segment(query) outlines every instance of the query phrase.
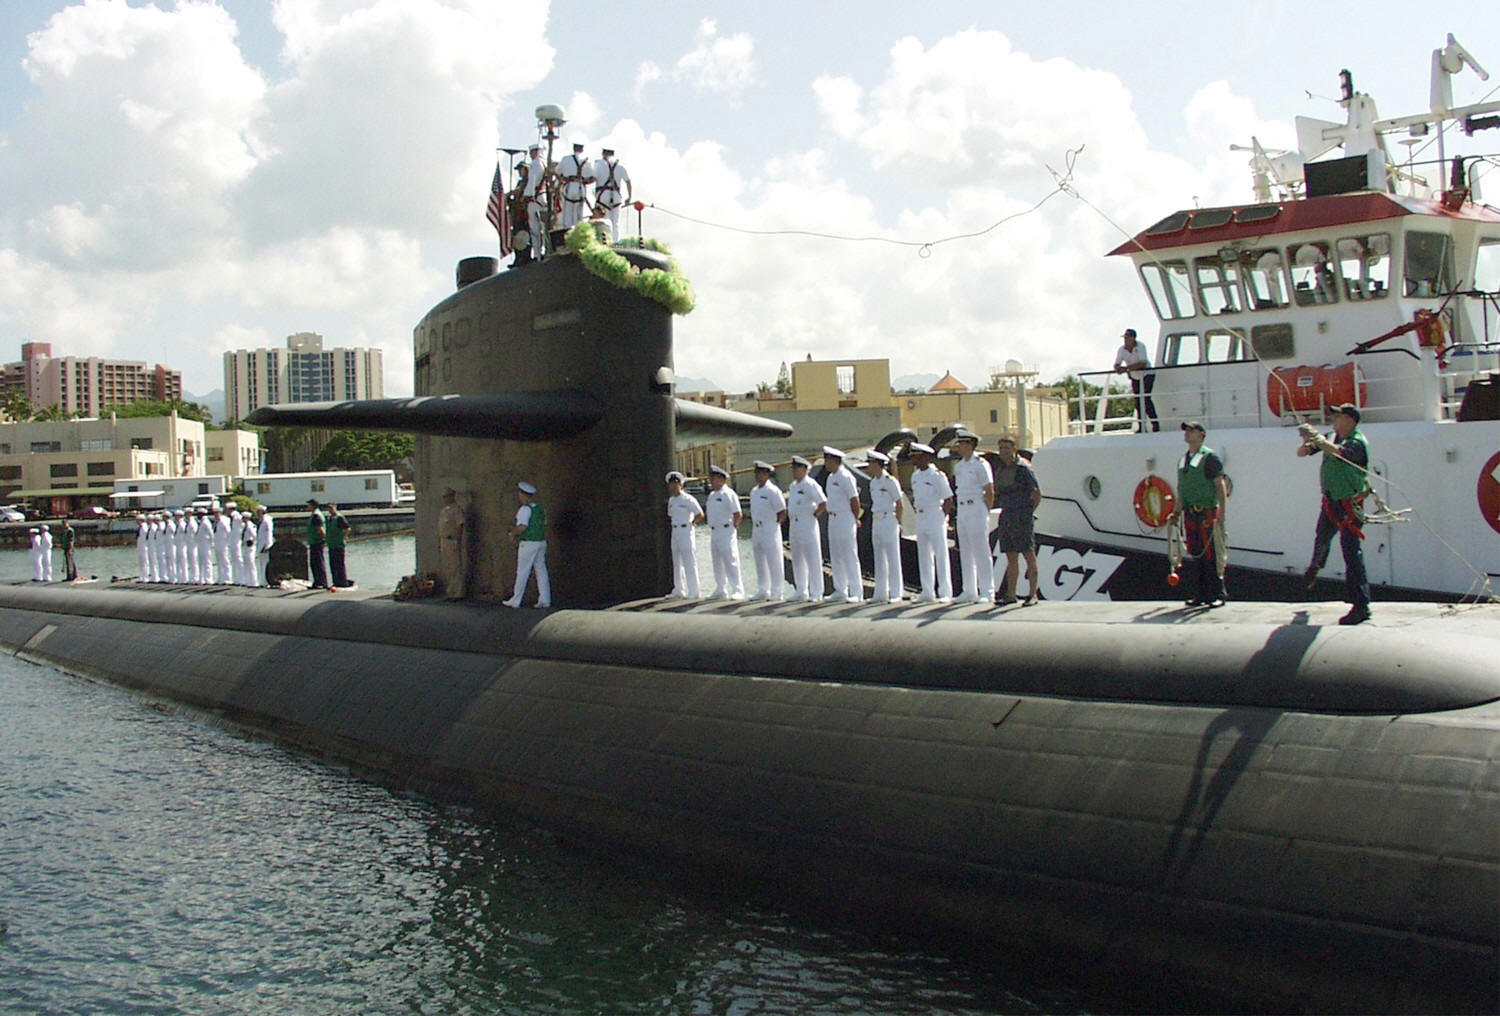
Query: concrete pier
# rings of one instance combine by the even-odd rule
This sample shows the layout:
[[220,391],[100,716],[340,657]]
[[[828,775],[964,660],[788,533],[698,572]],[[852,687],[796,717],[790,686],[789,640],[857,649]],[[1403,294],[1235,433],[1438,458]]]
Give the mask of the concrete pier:
[[1030,608],[634,603],[603,611],[527,611],[251,590],[174,590],[123,583],[110,587],[0,586],[0,642],[22,656],[190,704],[321,753],[371,767],[404,786],[528,818],[596,845],[753,883],[769,901],[818,900],[890,925],[923,928],[967,949],[1073,958],[1082,970],[1277,1010],[1483,1011],[1500,1005],[1500,608],[1381,604],[1374,625],[1337,629],[1338,604],[1246,604],[1206,613],[1163,604],[1044,604]]

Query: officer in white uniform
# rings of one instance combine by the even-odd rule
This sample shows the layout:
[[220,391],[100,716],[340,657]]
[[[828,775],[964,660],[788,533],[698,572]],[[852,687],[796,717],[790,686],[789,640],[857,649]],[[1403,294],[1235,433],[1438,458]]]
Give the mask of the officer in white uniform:
[[231,584],[233,580],[230,557],[231,535],[230,521],[220,508],[214,508],[214,543],[218,574],[218,583],[223,584]]
[[149,568],[148,581],[153,583],[160,582],[162,578],[160,534],[160,519],[157,514],[153,513],[147,516],[147,553]]
[[684,476],[675,470],[666,474],[668,496],[666,510],[671,529],[670,542],[672,561],[673,587],[667,599],[694,598],[700,597],[700,591],[693,536],[693,527],[707,518],[695,497],[683,491]]
[[710,466],[711,490],[706,499],[705,516],[710,532],[710,545],[715,587],[709,599],[722,599],[745,600],[738,550],[737,528],[742,518],[738,495],[727,483],[729,476],[728,471],[719,465]]
[[771,480],[773,468],[769,462],[758,460],[753,463],[756,482],[750,493],[750,512],[752,523],[752,545],[759,591],[758,598],[767,601],[779,601],[783,600],[784,572],[780,526],[786,517],[787,502],[783,493]]
[[243,530],[239,553],[241,567],[242,585],[253,588],[260,586],[257,576],[256,560],[257,526],[249,511],[242,513]]
[[853,473],[843,465],[844,453],[838,449],[826,445],[823,450],[826,472],[824,487],[827,500],[829,555],[833,581],[832,600],[853,603],[863,602],[863,584],[858,556],[857,539],[858,520],[862,511],[859,501],[858,485]]
[[258,519],[255,562],[256,578],[257,584],[264,582],[269,583],[268,575],[269,555],[271,547],[275,542],[273,517],[260,505],[255,510]]
[[962,594],[961,603],[992,603],[994,596],[994,575],[989,543],[989,514],[994,498],[993,474],[989,462],[976,454],[979,437],[967,429],[960,429],[954,438],[960,457],[953,467],[953,480],[957,505],[956,524],[959,547]]
[[[601,158],[593,164],[592,177],[595,188],[595,205],[604,208],[611,224],[612,235],[617,239],[620,235],[618,220],[620,206],[633,200],[633,187],[628,172],[615,156],[614,149],[603,148]],[[621,190],[622,184],[626,193],[622,199]]]
[[165,538],[165,550],[167,581],[176,584],[182,583],[180,547],[180,533],[181,525],[178,511],[170,511],[166,513]]
[[787,490],[788,513],[790,520],[790,544],[797,598],[805,602],[821,602],[823,598],[822,554],[818,518],[826,513],[828,499],[823,489],[807,475],[811,462],[800,456],[792,456],[793,482]]
[[559,162],[557,174],[561,182],[562,213],[561,226],[567,230],[584,219],[587,202],[587,187],[592,178],[592,166],[584,154],[584,144],[574,142],[571,153]]
[[138,577],[137,581],[142,583],[150,581],[149,522],[144,514],[137,514],[138,527],[136,537],[136,545],[138,561]]
[[41,533],[38,527],[33,527],[29,530],[30,540],[30,554],[33,567],[33,581],[38,582],[45,581],[45,573],[42,558],[42,548]]
[[914,441],[909,447],[916,465],[911,476],[912,503],[916,513],[917,551],[922,590],[919,601],[947,603],[952,600],[952,587],[946,533],[947,512],[952,501],[952,490],[947,477],[935,464],[935,451],[931,446]]
[[191,564],[194,551],[192,540],[192,535],[189,530],[190,516],[186,511],[180,509],[175,512],[178,530],[177,551],[178,582],[184,584],[192,584],[194,580],[191,571]]
[[904,511],[901,488],[896,477],[887,470],[890,460],[886,454],[872,449],[867,455],[870,480],[871,514],[871,532],[874,562],[874,600],[898,604],[903,599],[903,579],[900,548],[900,523]]
[[160,583],[165,583],[169,581],[167,528],[167,516],[165,512],[156,516],[153,523],[154,535],[153,543],[154,575],[153,581]]
[[43,526],[40,531],[41,541],[41,550],[43,570],[43,581],[49,583],[53,581],[53,564],[52,559],[53,537],[49,526]]
[[523,191],[526,202],[528,224],[531,240],[533,257],[540,258],[546,249],[549,241],[545,233],[544,214],[547,202],[550,198],[550,191],[545,164],[541,156],[541,145],[532,145],[529,151],[528,172]]

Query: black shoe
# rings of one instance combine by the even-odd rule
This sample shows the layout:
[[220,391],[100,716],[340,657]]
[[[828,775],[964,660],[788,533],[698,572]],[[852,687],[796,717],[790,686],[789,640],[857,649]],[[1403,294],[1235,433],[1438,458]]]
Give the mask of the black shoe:
[[1194,598],[1185,600],[1185,607],[1192,608],[1202,606],[1204,601]]
[[1344,626],[1357,625],[1371,619],[1371,612],[1367,605],[1355,605],[1348,613],[1339,619],[1338,624]]
[[1316,583],[1319,569],[1314,567],[1309,567],[1304,573],[1304,580],[1305,588],[1309,590],[1313,589]]

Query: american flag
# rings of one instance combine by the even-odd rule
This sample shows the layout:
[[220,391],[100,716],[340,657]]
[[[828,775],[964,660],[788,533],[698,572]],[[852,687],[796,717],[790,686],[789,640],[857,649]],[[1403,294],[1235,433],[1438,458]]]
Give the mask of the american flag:
[[501,167],[497,165],[493,179],[487,209],[487,217],[499,235],[499,246],[502,257],[514,253],[511,241],[512,234],[509,207],[504,188]]

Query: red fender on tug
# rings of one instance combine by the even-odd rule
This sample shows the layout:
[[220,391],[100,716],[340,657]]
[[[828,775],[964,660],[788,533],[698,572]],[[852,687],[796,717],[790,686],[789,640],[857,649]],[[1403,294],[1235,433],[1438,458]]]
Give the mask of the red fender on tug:
[[1133,503],[1136,516],[1144,524],[1154,529],[1162,527],[1174,513],[1176,499],[1172,486],[1163,478],[1152,473],[1142,479],[1135,489]]

